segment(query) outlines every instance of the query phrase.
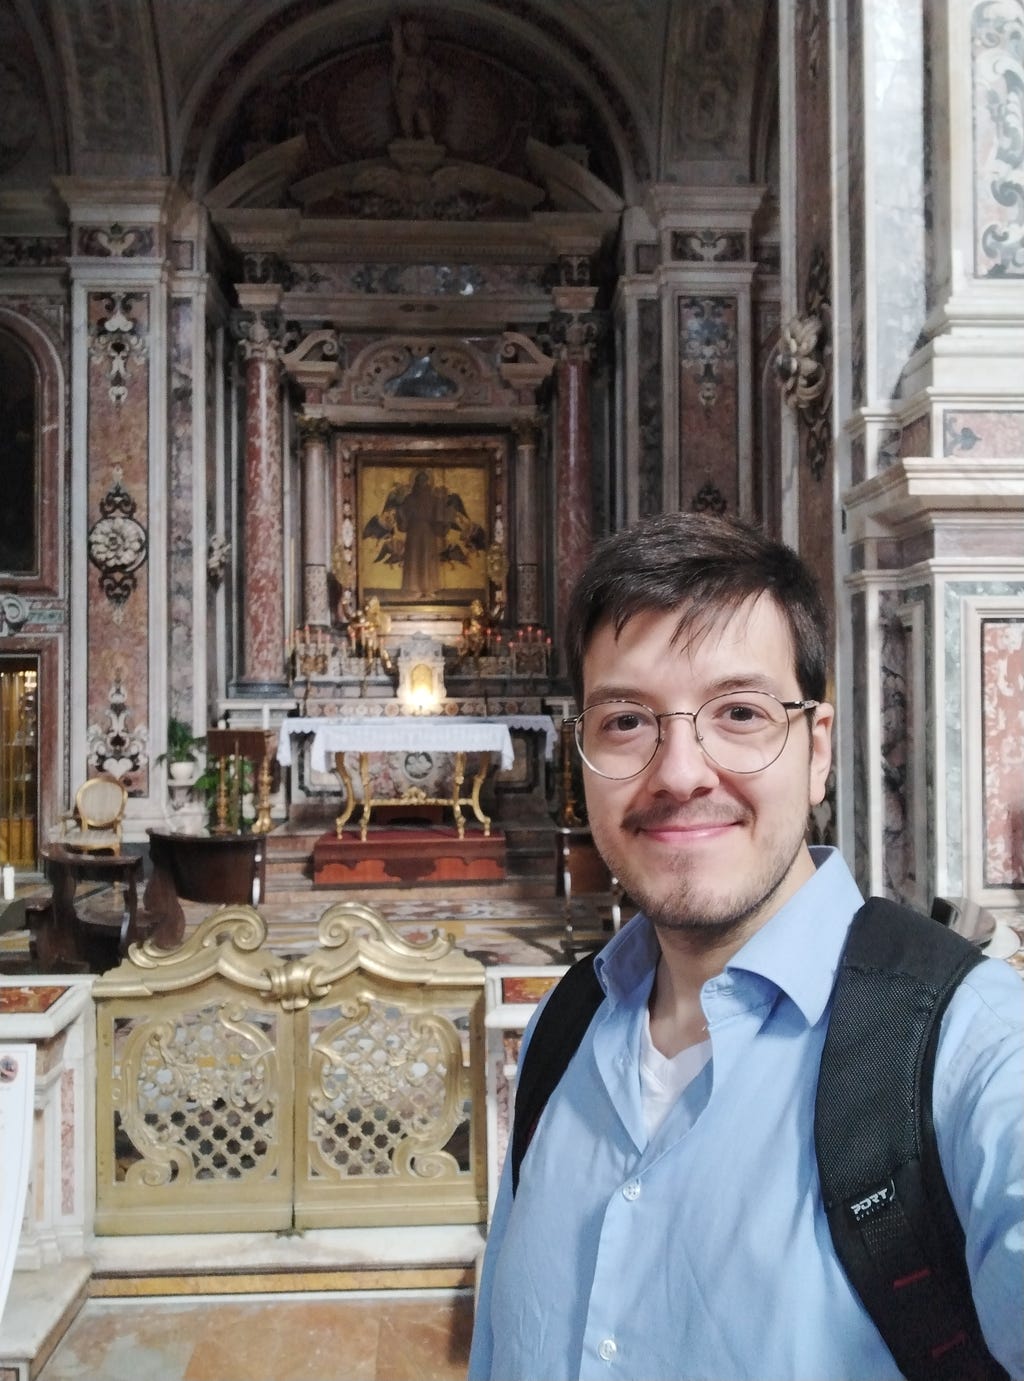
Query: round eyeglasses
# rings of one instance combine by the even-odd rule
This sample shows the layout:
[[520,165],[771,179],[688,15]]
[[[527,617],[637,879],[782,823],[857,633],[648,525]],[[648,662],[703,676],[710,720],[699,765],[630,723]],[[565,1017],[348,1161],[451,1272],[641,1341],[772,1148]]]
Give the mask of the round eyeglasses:
[[695,711],[657,712],[637,701],[615,700],[593,704],[571,721],[581,758],[592,771],[603,777],[622,780],[637,776],[651,764],[663,739],[662,720],[681,717],[690,718],[698,746],[711,761],[728,772],[742,774],[760,772],[776,761],[786,746],[791,723],[790,710],[813,711],[821,703],[815,700],[782,701],[768,692],[744,691],[714,696]]

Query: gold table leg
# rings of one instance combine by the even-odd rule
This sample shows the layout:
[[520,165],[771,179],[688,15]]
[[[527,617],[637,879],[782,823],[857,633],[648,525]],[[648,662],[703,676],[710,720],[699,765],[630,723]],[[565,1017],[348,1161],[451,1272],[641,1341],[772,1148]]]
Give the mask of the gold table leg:
[[491,819],[483,813],[480,804],[480,792],[488,771],[490,760],[490,752],[483,752],[480,757],[480,764],[473,780],[470,799],[469,803],[476,817],[484,826],[483,832],[485,837],[490,837]]
[[362,843],[366,841],[372,806],[371,785],[369,763],[369,753],[361,752],[359,756],[359,764],[360,776],[363,788],[363,804],[360,825],[360,839]]
[[352,783],[344,761],[345,755],[344,751],[335,752],[335,766],[343,784],[345,795],[341,814],[336,818],[336,835],[340,840],[345,825],[351,816],[355,806],[355,799]]

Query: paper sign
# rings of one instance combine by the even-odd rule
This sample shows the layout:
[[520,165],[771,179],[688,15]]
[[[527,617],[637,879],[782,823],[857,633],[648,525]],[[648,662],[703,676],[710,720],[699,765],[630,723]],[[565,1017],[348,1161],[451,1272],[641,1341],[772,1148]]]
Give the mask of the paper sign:
[[35,1045],[0,1044],[0,1321],[3,1315],[10,1287],[25,1210],[32,1140],[35,1073]]

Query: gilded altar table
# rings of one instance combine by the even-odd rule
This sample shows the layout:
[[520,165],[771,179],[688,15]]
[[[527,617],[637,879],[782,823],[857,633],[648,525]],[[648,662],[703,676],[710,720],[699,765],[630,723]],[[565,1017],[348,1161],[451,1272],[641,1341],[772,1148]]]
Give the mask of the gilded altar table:
[[[511,767],[515,758],[509,725],[492,720],[467,716],[383,716],[374,718],[287,718],[280,726],[277,760],[285,767],[292,762],[292,736],[312,733],[310,760],[313,769],[326,772],[331,754],[345,792],[342,810],[335,823],[339,839],[356,806],[356,796],[345,759],[346,753],[357,753],[362,791],[362,810],[360,818],[360,839],[365,842],[373,807],[407,803],[451,807],[460,840],[466,835],[462,806],[469,806],[488,837],[491,823],[480,807],[480,794],[493,754],[498,753],[503,770]],[[371,754],[401,752],[451,753],[455,759],[451,795],[429,796],[415,788],[408,788],[399,798],[373,795],[369,763]],[[467,795],[463,794],[466,772],[466,759],[470,753],[480,758]]]

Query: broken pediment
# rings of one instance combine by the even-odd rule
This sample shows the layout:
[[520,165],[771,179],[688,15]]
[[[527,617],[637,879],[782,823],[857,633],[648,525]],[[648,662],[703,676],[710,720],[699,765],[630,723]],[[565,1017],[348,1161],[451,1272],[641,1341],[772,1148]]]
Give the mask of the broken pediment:
[[302,179],[290,186],[290,196],[306,214],[375,219],[455,220],[500,219],[526,216],[547,199],[544,189],[515,176],[490,167],[448,158],[443,148],[431,141],[395,140],[389,148],[389,157],[332,167]]

